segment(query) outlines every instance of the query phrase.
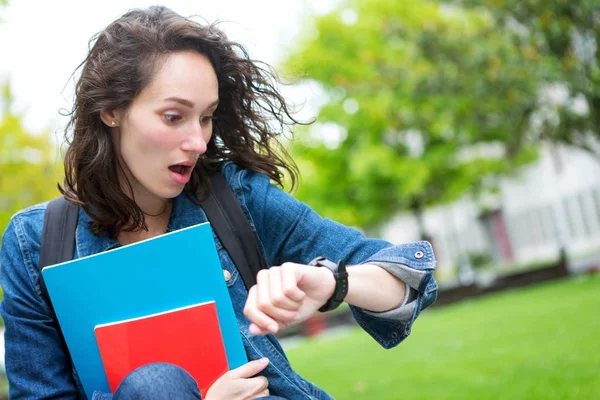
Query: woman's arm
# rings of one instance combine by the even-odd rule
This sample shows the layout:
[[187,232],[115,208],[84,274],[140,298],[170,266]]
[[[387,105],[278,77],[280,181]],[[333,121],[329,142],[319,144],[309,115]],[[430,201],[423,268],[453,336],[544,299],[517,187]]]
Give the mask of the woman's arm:
[[406,296],[406,284],[379,266],[371,264],[363,264],[359,268],[353,267],[348,267],[348,277],[349,287],[345,302],[351,305],[373,312],[386,312],[400,307],[405,300]]
[[[64,352],[60,335],[54,327],[50,311],[41,298],[39,288],[39,274],[37,266],[39,255],[39,242],[30,238],[36,234],[31,230],[30,217],[33,211],[22,218],[18,215],[13,218],[3,236],[0,254],[0,281],[4,294],[0,307],[0,313],[4,321],[5,329],[5,361],[6,373],[9,383],[9,398],[14,399],[53,398],[69,399],[78,397],[78,391],[74,382],[71,364],[68,355]],[[44,218],[42,209],[34,217]]]
[[[286,263],[279,267],[272,267],[259,273],[257,284],[250,290],[244,313],[251,323],[250,330],[253,334],[277,333],[280,329],[309,318],[332,296],[336,283],[333,273],[326,268],[290,263]],[[374,312],[384,312],[396,309],[406,300],[406,284],[377,265],[364,264],[359,267],[348,267],[348,291],[345,300],[348,304]]]
[[[300,320],[306,317],[309,309],[317,309],[317,303],[323,304],[328,298],[333,289],[331,272],[326,268],[308,267],[309,262],[319,255],[335,262],[342,259],[348,266],[351,274],[350,291],[347,298],[356,321],[385,348],[393,347],[408,336],[414,321],[421,311],[433,303],[437,295],[437,285],[433,277],[436,261],[430,244],[426,242],[415,242],[395,246],[383,240],[366,238],[361,232],[326,218],[322,218],[309,207],[273,185],[265,175],[242,169],[231,163],[224,166],[224,173],[257,232],[260,244],[271,266],[293,269],[294,273],[278,274],[288,278],[286,282],[297,280],[299,286],[311,282],[322,287],[311,289],[317,296],[310,301],[305,302],[303,308],[284,300],[287,295],[292,296],[294,303],[304,295],[303,290],[296,291],[287,284],[281,283],[285,294],[275,292],[274,305],[277,309],[278,296],[287,309],[279,311],[287,316],[272,315],[272,320],[283,320],[291,314],[300,312]],[[263,288],[259,291],[250,290],[247,310],[265,307],[270,280],[277,281],[278,267],[259,273],[257,288]],[[296,264],[299,268],[289,268],[289,264]],[[310,276],[318,277],[314,282]],[[401,306],[393,308],[396,303]]]

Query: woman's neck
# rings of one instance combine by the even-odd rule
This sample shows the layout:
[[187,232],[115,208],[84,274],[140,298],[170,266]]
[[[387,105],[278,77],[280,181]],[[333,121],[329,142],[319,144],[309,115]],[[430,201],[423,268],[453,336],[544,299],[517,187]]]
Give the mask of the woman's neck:
[[145,220],[148,230],[139,230],[131,232],[126,231],[122,231],[118,234],[117,239],[121,244],[125,245],[152,238],[165,233],[167,229],[171,214],[173,201],[168,199],[161,205],[161,209],[156,212],[156,214],[147,213],[145,208],[140,207],[144,213]]

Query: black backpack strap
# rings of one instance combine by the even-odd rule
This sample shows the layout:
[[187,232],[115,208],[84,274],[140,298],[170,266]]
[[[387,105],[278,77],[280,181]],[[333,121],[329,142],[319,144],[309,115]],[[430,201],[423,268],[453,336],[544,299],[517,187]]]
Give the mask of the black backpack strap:
[[68,203],[62,196],[49,202],[45,214],[41,241],[39,267],[40,275],[40,284],[42,295],[52,310],[52,305],[41,272],[44,267],[70,260],[72,259],[75,241],[75,235],[78,218],[78,207]]
[[70,353],[63,336],[61,328],[54,314],[54,309],[51,301],[41,272],[44,267],[71,260],[73,256],[76,229],[78,220],[78,207],[68,203],[62,196],[49,202],[45,213],[40,248],[39,271],[39,280],[42,297],[46,302],[50,309],[53,315],[53,319],[52,323],[61,338],[61,344],[66,354],[70,357]]
[[266,261],[262,255],[256,235],[230,187],[222,173],[218,172],[210,176],[211,186],[211,194],[201,205],[213,229],[237,268],[248,290],[257,283],[256,276],[260,270],[268,268]]

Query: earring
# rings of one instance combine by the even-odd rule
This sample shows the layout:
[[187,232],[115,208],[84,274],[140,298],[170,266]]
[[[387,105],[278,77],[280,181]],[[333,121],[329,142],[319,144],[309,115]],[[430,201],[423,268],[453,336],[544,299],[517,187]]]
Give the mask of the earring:
[[111,124],[113,126],[115,126],[115,121],[112,121]]

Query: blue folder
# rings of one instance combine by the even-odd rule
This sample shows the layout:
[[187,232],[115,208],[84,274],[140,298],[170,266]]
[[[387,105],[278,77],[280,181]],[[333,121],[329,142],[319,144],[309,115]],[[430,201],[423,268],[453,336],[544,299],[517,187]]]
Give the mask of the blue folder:
[[217,252],[209,223],[203,223],[157,237],[90,256],[44,268],[42,274],[71,356],[88,398],[96,391],[110,392],[94,333],[96,325],[137,317],[212,300],[216,302],[217,310],[229,367],[233,369],[247,362],[247,358]]

